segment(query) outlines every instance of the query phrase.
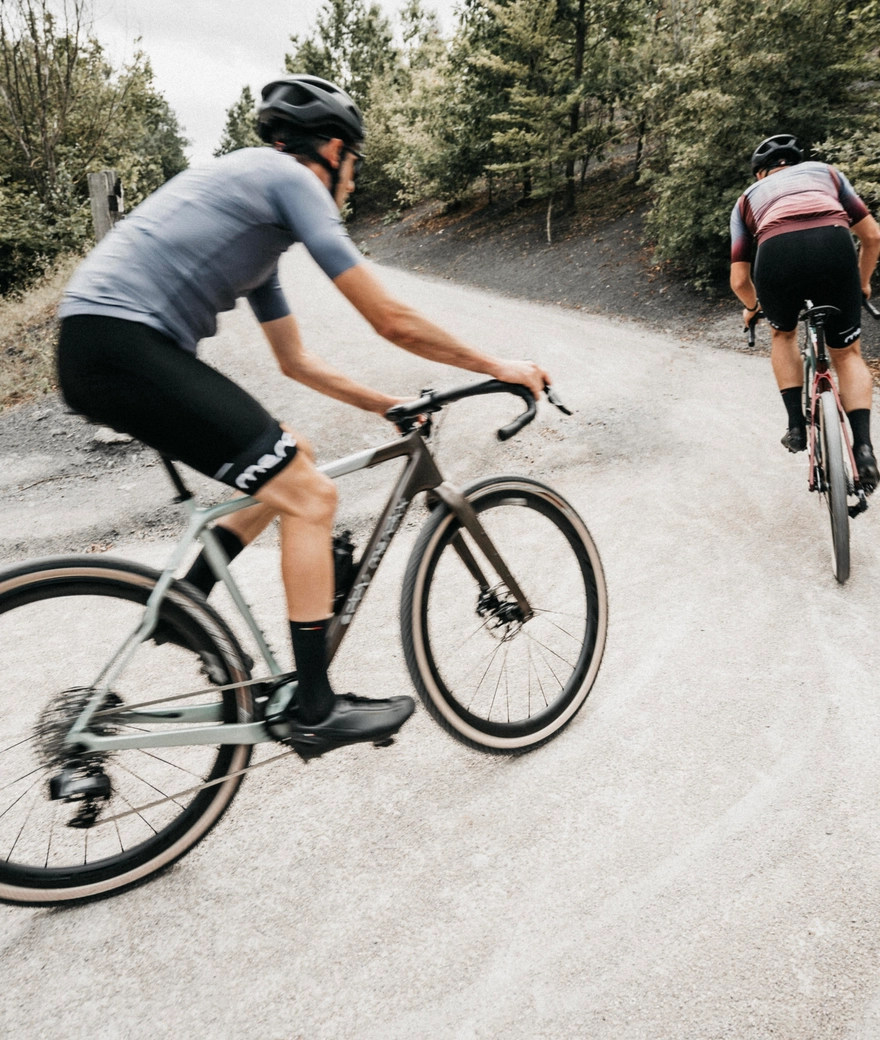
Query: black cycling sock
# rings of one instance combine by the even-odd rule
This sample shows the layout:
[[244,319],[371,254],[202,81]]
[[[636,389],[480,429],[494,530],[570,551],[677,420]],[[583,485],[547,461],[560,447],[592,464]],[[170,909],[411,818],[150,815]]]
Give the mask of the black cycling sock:
[[856,448],[863,444],[872,447],[870,432],[870,409],[855,409],[847,413],[853,436],[853,447]]
[[297,717],[307,724],[315,724],[324,720],[331,712],[335,696],[329,682],[326,657],[326,632],[329,618],[311,622],[289,621],[297,678]]
[[802,407],[802,387],[798,386],[781,390],[781,395],[788,414],[789,429],[798,428],[805,429],[805,419]]
[[[204,548],[191,566],[184,579],[197,588],[207,597],[213,588],[217,580],[208,562]],[[244,544],[236,534],[227,528],[217,525],[213,530],[230,561],[236,557],[244,548]]]

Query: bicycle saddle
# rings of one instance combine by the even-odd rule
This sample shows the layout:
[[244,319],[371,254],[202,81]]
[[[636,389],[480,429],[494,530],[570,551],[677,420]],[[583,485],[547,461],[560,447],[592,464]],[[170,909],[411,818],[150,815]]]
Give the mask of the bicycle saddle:
[[827,318],[833,315],[840,315],[841,311],[836,307],[829,305],[823,305],[819,306],[813,306],[801,313],[798,320],[801,321],[809,320],[817,324],[823,324]]

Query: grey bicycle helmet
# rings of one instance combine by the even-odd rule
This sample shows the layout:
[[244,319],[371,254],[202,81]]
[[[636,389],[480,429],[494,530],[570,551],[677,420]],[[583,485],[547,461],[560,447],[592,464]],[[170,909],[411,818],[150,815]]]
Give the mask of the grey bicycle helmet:
[[336,85],[319,77],[303,74],[287,76],[273,81],[262,89],[262,102],[258,109],[258,131],[264,142],[273,143],[277,129],[309,136],[337,136],[348,146],[359,146],[365,138],[365,132],[362,113],[349,95]]
[[793,135],[787,134],[779,134],[770,137],[761,142],[755,150],[751,158],[751,166],[754,173],[780,165],[795,165],[803,161],[803,152],[798,145],[797,139]]

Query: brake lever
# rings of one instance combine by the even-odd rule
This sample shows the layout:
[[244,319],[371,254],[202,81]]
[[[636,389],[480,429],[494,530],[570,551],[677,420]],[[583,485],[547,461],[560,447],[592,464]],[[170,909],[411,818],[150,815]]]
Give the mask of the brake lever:
[[549,402],[564,414],[569,416],[573,414],[571,410],[564,405],[554,388],[549,383],[544,383],[544,391]]

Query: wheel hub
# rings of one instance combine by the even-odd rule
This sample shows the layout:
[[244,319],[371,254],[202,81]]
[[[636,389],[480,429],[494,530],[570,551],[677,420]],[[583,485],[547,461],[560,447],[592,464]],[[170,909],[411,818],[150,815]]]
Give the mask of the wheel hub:
[[524,622],[523,614],[519,606],[506,587],[500,585],[492,589],[481,593],[478,600],[477,609],[478,615],[487,620],[486,629],[502,642],[510,640],[520,632]]

